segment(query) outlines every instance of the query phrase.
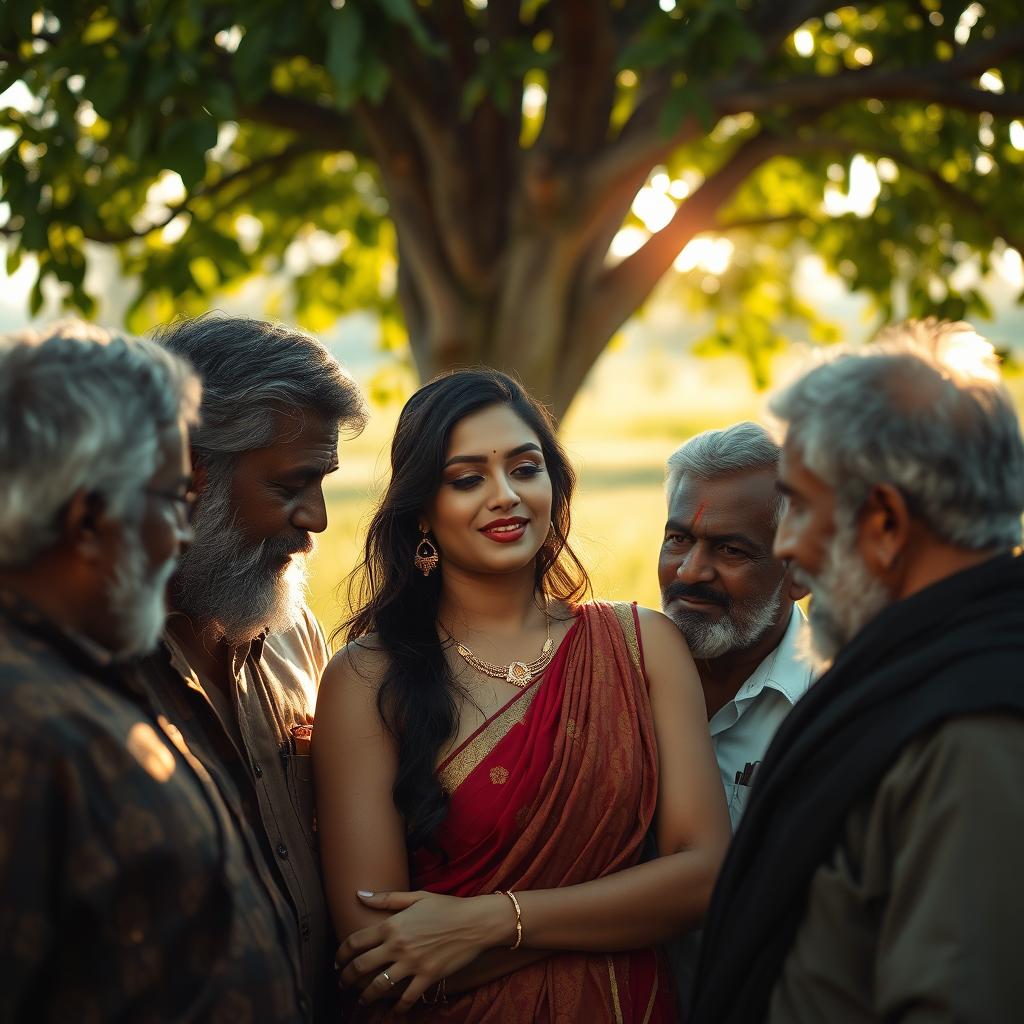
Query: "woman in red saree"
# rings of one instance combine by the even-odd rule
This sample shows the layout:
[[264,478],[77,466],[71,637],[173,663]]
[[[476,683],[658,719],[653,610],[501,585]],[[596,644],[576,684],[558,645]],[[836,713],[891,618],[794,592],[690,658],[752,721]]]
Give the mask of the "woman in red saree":
[[[417,1018],[467,1022],[667,1022],[677,1019],[670,975],[656,946],[701,920],[729,832],[695,669],[677,629],[659,614],[625,605],[575,603],[585,579],[565,543],[573,475],[545,414],[511,379],[492,371],[464,371],[426,385],[403,410],[392,452],[392,481],[369,532],[363,607],[350,625],[350,641],[324,674],[313,746],[325,887],[339,934],[341,979],[361,999],[354,1020],[383,1020],[408,1010]],[[660,857],[644,856],[652,832]]]

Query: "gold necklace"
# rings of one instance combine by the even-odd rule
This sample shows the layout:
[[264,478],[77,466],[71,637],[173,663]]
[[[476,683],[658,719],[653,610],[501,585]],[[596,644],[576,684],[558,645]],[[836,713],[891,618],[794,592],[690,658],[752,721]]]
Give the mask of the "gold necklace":
[[495,665],[478,658],[467,646],[448,634],[454,643],[456,651],[470,666],[489,677],[502,679],[521,688],[526,687],[532,679],[546,668],[553,656],[553,644],[550,627],[550,617],[545,606],[545,618],[546,636],[540,656],[531,662],[513,661],[505,665]]

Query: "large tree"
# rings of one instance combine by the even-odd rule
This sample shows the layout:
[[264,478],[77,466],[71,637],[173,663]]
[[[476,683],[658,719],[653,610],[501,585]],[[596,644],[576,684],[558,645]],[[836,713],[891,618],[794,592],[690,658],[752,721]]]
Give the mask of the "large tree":
[[[401,317],[419,375],[477,361],[510,368],[562,412],[610,339],[676,261],[690,294],[717,314],[712,338],[747,355],[758,372],[786,325],[813,314],[795,299],[790,282],[794,252],[815,251],[854,288],[869,291],[885,316],[898,294],[906,311],[983,312],[981,297],[949,274],[972,255],[985,267],[994,246],[1022,246],[1024,200],[1024,32],[1018,0],[919,0],[841,5],[813,0],[257,0],[6,1],[0,14],[0,88],[21,79],[36,101],[0,114],[18,138],[0,158],[12,266],[29,251],[40,258],[35,305],[47,276],[64,282],[68,303],[90,311],[84,278],[88,240],[116,246],[140,290],[129,322],[137,329],[179,310],[195,310],[257,272],[287,284],[267,297],[274,310],[320,328],[351,308],[376,307],[392,343]],[[713,275],[677,255],[692,238],[710,232],[734,241],[731,263]],[[843,212],[842,195],[856,154],[875,187],[869,209]]]

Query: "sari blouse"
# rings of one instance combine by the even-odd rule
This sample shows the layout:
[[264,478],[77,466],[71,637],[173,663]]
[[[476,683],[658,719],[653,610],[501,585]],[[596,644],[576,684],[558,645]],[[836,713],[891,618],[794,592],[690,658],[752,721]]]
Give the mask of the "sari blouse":
[[[420,849],[412,858],[412,887],[465,898],[501,890],[545,889],[580,884],[638,864],[654,814],[658,787],[658,759],[635,605],[594,602],[576,608],[577,616],[546,671],[493,715],[440,765],[439,776],[450,797],[449,814],[436,835],[444,855]],[[578,1021],[665,1022],[676,1019],[671,981],[661,953],[652,948],[616,953],[557,952],[469,992],[450,995],[446,1004],[416,1006],[412,1019],[513,1024]],[[376,1006],[368,1018],[387,1021],[394,1011]],[[529,919],[523,919],[524,945],[529,948]]]

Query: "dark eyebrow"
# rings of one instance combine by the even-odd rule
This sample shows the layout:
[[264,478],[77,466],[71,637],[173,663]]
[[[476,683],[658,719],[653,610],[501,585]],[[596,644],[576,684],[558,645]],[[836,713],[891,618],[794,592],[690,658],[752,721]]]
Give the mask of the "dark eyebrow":
[[294,467],[279,475],[278,479],[282,481],[309,481],[318,480],[331,473],[336,472],[339,468],[339,463],[337,459],[333,459],[330,463],[311,463]]
[[737,543],[744,545],[756,552],[761,552],[765,550],[761,545],[748,536],[741,533],[732,533],[730,534],[713,535],[708,538],[716,543],[724,544]]
[[[471,464],[484,463],[488,460],[485,455],[456,455],[451,458],[445,463],[443,469],[455,464],[469,463]],[[534,451],[542,454],[542,450],[539,445],[532,442],[528,442],[506,452],[504,457],[508,459],[524,453],[528,451]]]
[[[713,534],[707,535],[706,539],[713,543],[740,543],[759,553],[763,553],[766,549],[751,538],[741,533],[727,533],[725,534]],[[692,535],[690,526],[682,524],[674,520],[668,520],[665,526],[665,533],[673,532]]]

